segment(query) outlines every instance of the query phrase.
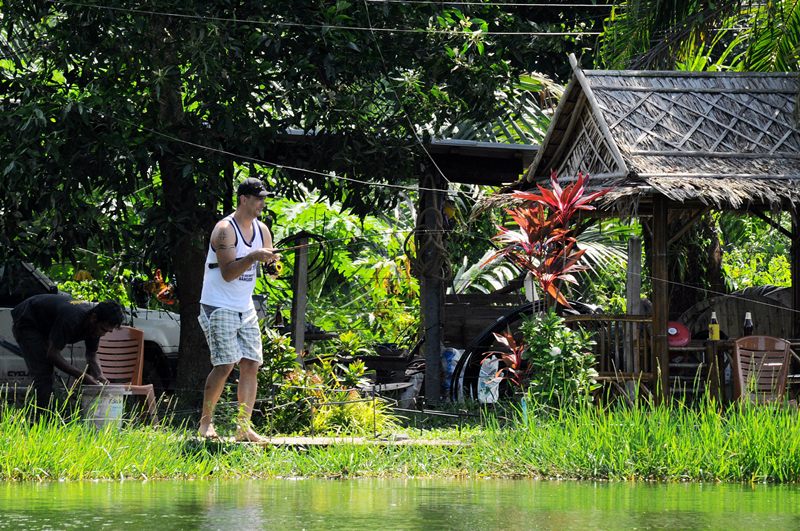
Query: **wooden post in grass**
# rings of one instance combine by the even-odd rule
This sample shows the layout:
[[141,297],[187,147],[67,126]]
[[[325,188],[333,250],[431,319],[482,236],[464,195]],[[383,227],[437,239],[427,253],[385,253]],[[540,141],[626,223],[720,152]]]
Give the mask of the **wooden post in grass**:
[[[633,316],[641,315],[641,239],[633,237],[628,240],[628,255],[626,285],[626,314]],[[639,332],[637,328],[643,325],[639,323],[631,322],[625,324],[624,357],[624,366],[616,370],[635,374],[639,374],[641,370],[639,351],[641,347],[638,343]],[[631,401],[635,400],[637,381],[626,381],[626,390]]]
[[309,240],[306,235],[302,234],[296,241],[296,248],[294,252],[295,260],[293,278],[293,292],[291,314],[291,334],[292,344],[296,351],[299,363],[304,367],[303,357],[305,338],[306,315],[308,284],[308,244]]
[[425,378],[425,401],[430,404],[436,404],[440,401],[441,387],[441,331],[444,283],[443,274],[444,252],[443,243],[443,221],[442,216],[443,190],[446,185],[441,177],[428,173],[420,178],[419,212],[417,240],[418,267],[420,283],[422,333],[424,338],[423,349],[426,363]]
[[669,399],[670,390],[669,367],[669,357],[667,337],[668,307],[669,309],[668,289],[667,247],[668,237],[667,231],[668,213],[668,207],[666,198],[658,194],[653,197],[652,248],[652,264],[651,268],[653,297],[653,353],[656,363],[655,369],[660,372],[660,380],[656,386],[658,400],[663,403]]

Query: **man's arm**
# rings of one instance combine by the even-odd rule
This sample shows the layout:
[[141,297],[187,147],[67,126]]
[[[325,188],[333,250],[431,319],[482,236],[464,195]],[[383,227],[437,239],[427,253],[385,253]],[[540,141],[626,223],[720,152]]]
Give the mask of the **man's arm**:
[[213,230],[211,238],[211,242],[216,254],[219,266],[223,279],[228,282],[232,281],[238,278],[250,268],[254,262],[259,261],[264,262],[274,259],[276,255],[271,252],[271,236],[270,239],[270,248],[255,249],[246,256],[238,260],[236,258],[235,244],[236,238],[233,227],[228,223],[223,221],[218,223]]
[[92,376],[101,384],[105,385],[110,383],[108,379],[104,377],[102,370],[97,360],[96,352],[87,350],[86,355],[87,366],[87,370],[88,374]]
[[98,380],[89,374],[85,374],[66,361],[61,354],[61,350],[57,348],[51,343],[48,343],[47,358],[55,367],[77,379],[83,378],[85,383],[92,385],[97,385],[99,384]]

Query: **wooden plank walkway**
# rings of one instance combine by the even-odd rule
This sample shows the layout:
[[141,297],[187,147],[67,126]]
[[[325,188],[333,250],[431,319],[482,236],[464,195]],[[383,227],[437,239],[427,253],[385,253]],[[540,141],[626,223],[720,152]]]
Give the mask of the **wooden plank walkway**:
[[252,442],[237,441],[232,437],[223,437],[216,439],[205,439],[197,437],[192,438],[199,442],[240,444],[269,447],[270,446],[301,447],[315,446],[320,447],[339,445],[378,446],[427,446],[438,447],[447,446],[452,447],[469,446],[469,444],[461,441],[437,439],[416,439],[399,437],[395,438],[344,437],[320,436],[314,437],[302,436],[294,437],[286,436],[284,437],[268,437],[267,441],[258,443]]

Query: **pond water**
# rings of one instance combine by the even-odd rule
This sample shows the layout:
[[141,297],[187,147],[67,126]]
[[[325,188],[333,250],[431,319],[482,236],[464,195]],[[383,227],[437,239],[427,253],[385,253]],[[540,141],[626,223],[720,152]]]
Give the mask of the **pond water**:
[[664,528],[687,529],[800,529],[800,488],[795,486],[762,486],[678,484],[642,484],[505,480],[245,480],[239,481],[88,482],[36,484],[0,483],[0,529],[88,529],[111,528],[166,530],[181,529],[505,529],[645,529]]

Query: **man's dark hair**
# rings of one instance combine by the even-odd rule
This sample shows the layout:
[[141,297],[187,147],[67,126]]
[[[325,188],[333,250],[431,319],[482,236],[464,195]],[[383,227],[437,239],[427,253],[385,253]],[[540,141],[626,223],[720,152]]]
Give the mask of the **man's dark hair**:
[[89,312],[96,316],[96,320],[113,326],[117,328],[123,324],[124,320],[124,314],[122,306],[116,302],[112,301],[104,301],[95,305]]

